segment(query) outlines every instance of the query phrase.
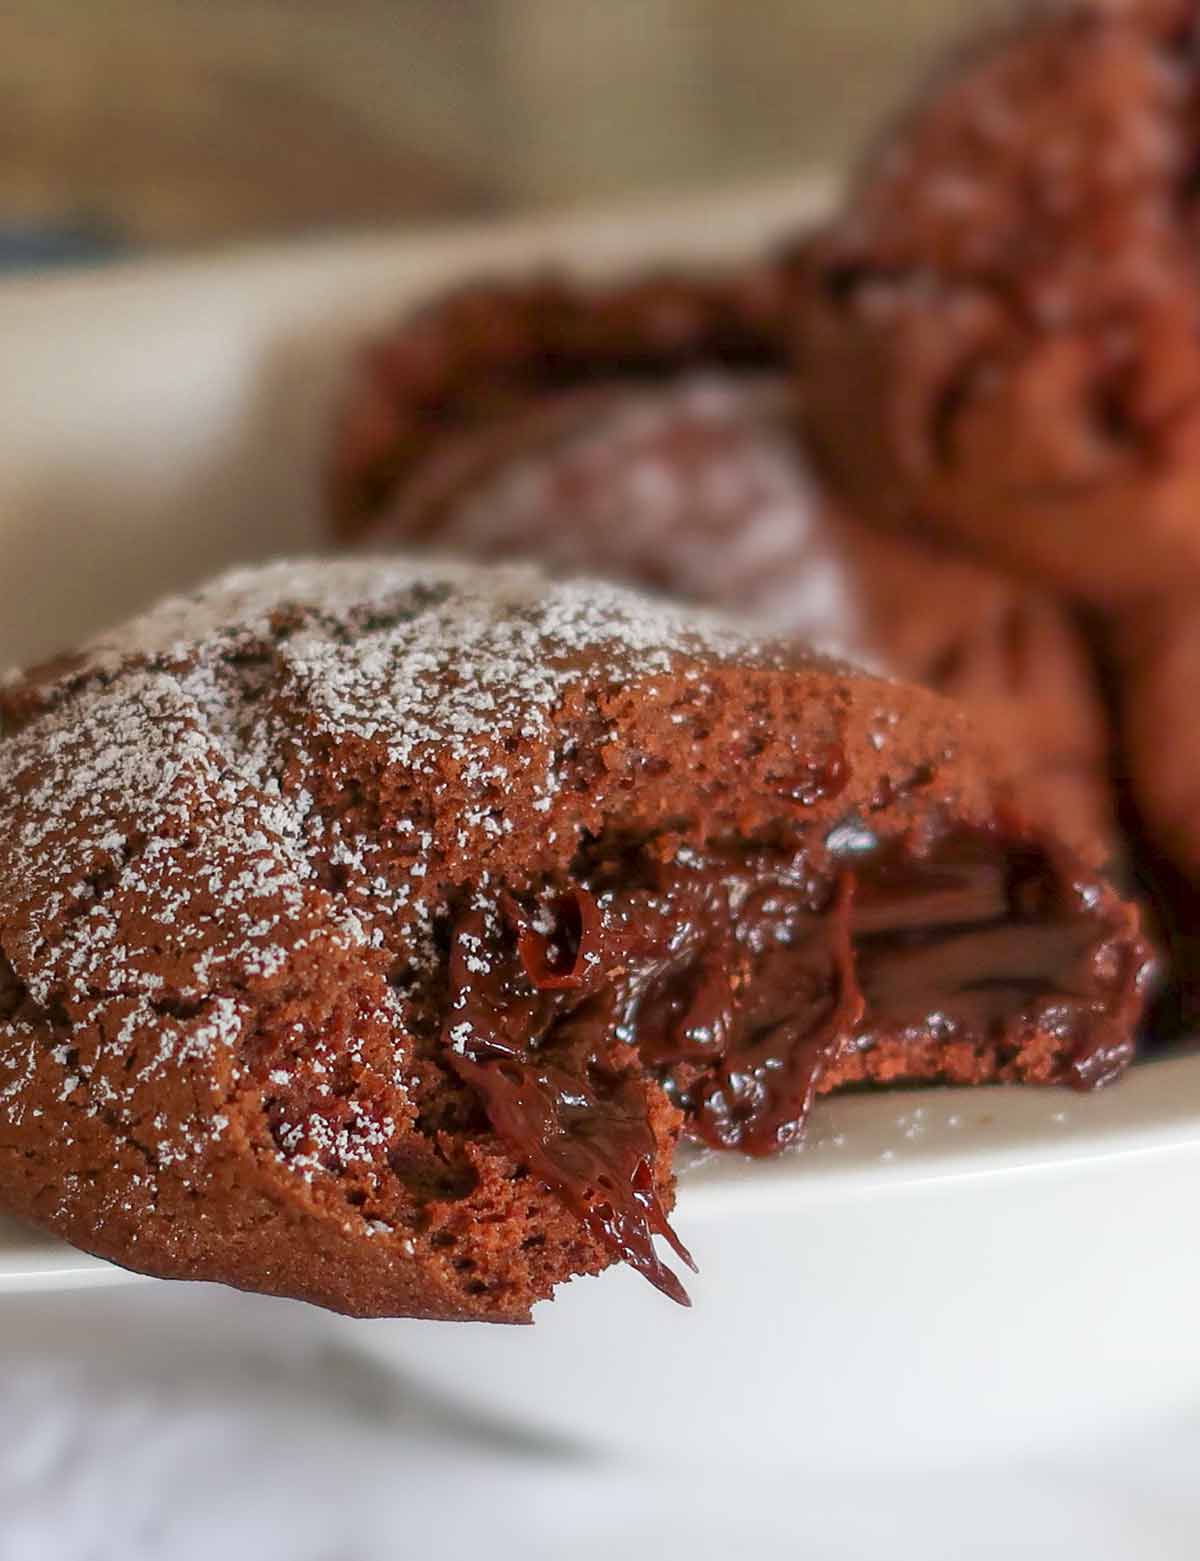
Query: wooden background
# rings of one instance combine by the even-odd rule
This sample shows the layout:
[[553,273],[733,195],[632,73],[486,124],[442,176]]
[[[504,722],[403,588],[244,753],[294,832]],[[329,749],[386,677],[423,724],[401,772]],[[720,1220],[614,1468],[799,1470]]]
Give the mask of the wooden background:
[[326,229],[358,228],[606,196],[622,191],[723,183],[840,161],[980,0],[8,0],[0,6],[0,224],[15,226],[81,224],[139,245],[187,246]]

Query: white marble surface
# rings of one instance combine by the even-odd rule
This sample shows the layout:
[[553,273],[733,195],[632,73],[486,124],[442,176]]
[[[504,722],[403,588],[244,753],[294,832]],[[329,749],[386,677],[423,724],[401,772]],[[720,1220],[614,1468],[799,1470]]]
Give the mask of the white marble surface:
[[750,1554],[757,1561],[816,1556],[826,1561],[1010,1561],[1014,1557],[1086,1561],[1192,1561],[1200,1530],[1200,1420],[1171,1426],[1102,1462],[1088,1446],[1052,1461],[868,1481],[814,1479],[803,1470],[732,1469],[719,1461],[719,1427],[713,1427],[716,1468],[656,1470],[541,1446],[513,1430],[464,1421],[334,1345],[315,1313],[203,1288],[179,1286],[76,1294],[0,1303],[0,1561],[210,1561],[213,1555],[269,1561],[390,1561],[399,1557],[488,1557],[490,1561],[606,1561],[615,1554],[696,1561]]

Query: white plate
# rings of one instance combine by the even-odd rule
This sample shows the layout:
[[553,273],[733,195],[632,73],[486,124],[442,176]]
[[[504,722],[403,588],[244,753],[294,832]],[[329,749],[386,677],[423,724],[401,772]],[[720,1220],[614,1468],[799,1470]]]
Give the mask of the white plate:
[[[1200,1263],[1193,1222],[1200,1168],[1200,1057],[1141,1065],[1120,1088],[1091,1098],[1036,1091],[917,1092],[832,1101],[815,1113],[810,1149],[766,1166],[713,1161],[685,1178],[677,1221],[704,1265],[693,1312],[683,1319],[624,1271],[569,1286],[533,1330],[448,1329],[424,1324],[354,1324],[357,1341],[468,1401],[551,1429],[648,1451],[702,1452],[718,1429],[728,1450],[771,1459],[801,1449],[813,1469],[951,1459],[966,1422],[976,1449],[1030,1447],[1163,1414],[1200,1390]],[[0,664],[40,656],[225,563],[320,545],[317,474],[350,343],[405,304],[466,274],[560,262],[591,271],[740,254],[815,210],[820,192],[795,186],[744,196],[491,229],[323,245],[0,285],[1,546],[7,590],[0,625]],[[0,1227],[0,1288],[74,1286],[120,1277],[114,1269],[12,1227]]]
[[356,1344],[467,1409],[512,1419],[541,1434],[644,1458],[801,1466],[808,1474],[870,1476],[1092,1451],[1102,1462],[1200,1403],[1200,1251],[1193,1236],[1200,1175],[1200,1059],[1188,1056],[1138,1066],[1119,1087],[1085,1098],[1052,1089],[927,1090],[831,1100],[814,1113],[809,1146],[768,1164],[713,1159],[684,1178],[673,1222],[701,1265],[684,1315],[624,1268],[566,1286],[526,1330],[382,1321],[350,1324]]

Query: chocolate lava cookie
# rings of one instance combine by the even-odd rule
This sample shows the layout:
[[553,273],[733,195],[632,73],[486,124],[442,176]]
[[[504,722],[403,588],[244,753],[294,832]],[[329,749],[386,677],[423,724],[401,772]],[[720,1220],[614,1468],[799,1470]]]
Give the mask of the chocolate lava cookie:
[[623,1258],[678,1300],[683,1288],[653,1250],[671,1204],[671,1151],[681,1130],[719,1148],[765,1154],[796,1141],[815,1092],[873,1079],[1106,1081],[1129,1061],[1144,963],[1135,914],[1069,853],[999,810],[960,713],[937,696],[748,639],[717,621],[596,584],[549,584],[536,571],[369,559],[282,565],[232,575],[6,687],[0,762],[0,1201],[6,1209],[133,1268],[299,1296],[355,1313],[518,1320],[561,1279]]
[[1200,158],[1200,76],[1196,2],[1109,4],[1099,1],[1026,9],[1017,22],[987,34],[946,69],[907,119],[887,134],[858,177],[842,216],[805,251],[798,349],[812,435],[839,482],[871,515],[904,525],[927,524],[1104,606],[1200,577],[1200,287],[1197,282],[1198,162]]
[[[755,623],[927,685],[967,702],[1001,754],[1028,810],[1078,839],[1114,841],[1106,720],[1081,634],[1064,610],[1044,594],[915,539],[880,534],[835,505],[820,485],[797,438],[798,406],[784,367],[780,308],[787,281],[763,268],[735,284],[666,282],[594,295],[537,285],[528,289],[482,287],[434,306],[392,332],[369,356],[344,421],[336,469],[343,531],[364,531],[370,544],[422,543],[483,558],[530,556],[561,571],[588,572],[741,612]],[[450,367],[479,360],[481,339],[503,365],[508,392],[489,397],[492,380]],[[425,381],[456,384],[455,396],[436,401],[412,388],[414,358],[426,364]],[[573,355],[541,355],[572,318]],[[446,361],[440,373],[427,366],[434,342]]]
[[797,1140],[814,1093],[875,1080],[1106,1082],[1129,1060],[1145,961],[1134,912],[1069,851],[999,809],[963,716],[938,696],[745,636],[721,621],[593,583],[551,584],[535,570],[369,559],[282,564],[227,576],[6,687],[0,758],[0,1204],[92,1251],[157,1275],[214,1279],[363,1313],[518,1321],[560,1281],[624,1258],[677,1300],[683,1288],[654,1250],[672,1202],[671,1153],[681,1131],[717,1148],[765,1154]]

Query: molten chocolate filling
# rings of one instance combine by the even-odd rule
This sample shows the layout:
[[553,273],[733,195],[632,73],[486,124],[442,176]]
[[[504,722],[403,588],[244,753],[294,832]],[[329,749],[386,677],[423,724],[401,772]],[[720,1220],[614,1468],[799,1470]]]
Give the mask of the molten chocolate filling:
[[665,864],[647,853],[602,855],[570,882],[523,903],[505,894],[498,915],[467,909],[455,923],[450,962],[450,1015],[444,1032],[451,1066],[480,1095],[493,1129],[610,1250],[675,1299],[687,1302],[678,1278],[657,1258],[653,1237],[663,1235],[686,1262],[656,1193],[656,1146],[646,1116],[644,1073],[647,1069],[684,1111],[688,1133],[712,1146],[763,1156],[799,1140],[825,1068],[840,1055],[905,1035],[1013,1046],[1033,1023],[1061,1037],[1065,1076],[1082,1089],[1107,1081],[1129,1060],[1120,1020],[1138,985],[1090,884],[1057,867],[1044,852],[978,830],[954,829],[922,848],[845,827],[831,834],[818,871],[807,854],[760,848],[686,850]]

